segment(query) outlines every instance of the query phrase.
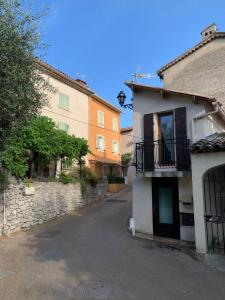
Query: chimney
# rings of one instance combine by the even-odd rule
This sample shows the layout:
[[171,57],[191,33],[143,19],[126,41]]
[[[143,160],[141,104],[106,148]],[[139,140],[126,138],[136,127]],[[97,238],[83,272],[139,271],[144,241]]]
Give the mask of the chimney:
[[76,81],[84,86],[87,86],[87,84],[84,80],[80,79],[76,79]]
[[202,40],[204,40],[208,38],[210,36],[217,31],[217,28],[215,23],[213,23],[207,27],[201,32]]

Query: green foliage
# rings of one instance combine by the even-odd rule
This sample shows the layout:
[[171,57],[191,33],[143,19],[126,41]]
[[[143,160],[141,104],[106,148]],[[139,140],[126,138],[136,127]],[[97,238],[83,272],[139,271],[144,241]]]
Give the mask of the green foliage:
[[99,177],[96,173],[96,172],[91,169],[87,167],[84,167],[81,172],[81,178],[88,183],[89,183],[93,186],[96,186],[98,183],[100,178]]
[[[0,104],[1,108],[0,113],[0,151],[2,151],[5,145],[5,141],[14,134],[19,132],[32,118],[33,116],[38,114],[47,102],[49,92],[55,91],[48,82],[42,75],[42,72],[36,58],[38,53],[46,48],[41,42],[38,30],[38,25],[44,15],[38,14],[33,15],[30,11],[25,11],[21,5],[21,1],[17,0],[0,0],[0,56],[1,60],[0,77]],[[24,157],[19,159],[18,151],[22,152],[18,145],[16,149],[11,149],[11,154],[13,151],[17,161],[23,161]],[[26,167],[21,165],[21,169],[16,172],[23,175]],[[10,169],[13,169],[12,164]]]
[[76,183],[77,181],[77,179],[73,176],[69,174],[61,173],[59,176],[59,181],[63,183],[63,184]]
[[7,186],[9,182],[8,175],[5,169],[0,169],[0,192],[2,193]]
[[123,184],[125,183],[125,179],[123,177],[112,175],[108,175],[108,183],[114,184],[116,183]]
[[124,153],[126,154],[122,154],[121,159],[122,166],[126,167],[127,166],[128,166],[130,162],[132,157],[132,153]]
[[47,162],[60,159],[65,159],[68,165],[70,165],[75,161],[77,161],[88,153],[88,148],[87,141],[82,138],[78,138],[74,136],[71,136],[61,130],[57,129],[55,123],[47,117],[43,116],[37,116],[32,119],[29,125],[24,128],[17,137],[13,137],[8,141],[6,149],[3,154],[3,165],[10,171],[12,175],[18,178],[25,178],[28,167],[28,160],[36,159],[45,165]]

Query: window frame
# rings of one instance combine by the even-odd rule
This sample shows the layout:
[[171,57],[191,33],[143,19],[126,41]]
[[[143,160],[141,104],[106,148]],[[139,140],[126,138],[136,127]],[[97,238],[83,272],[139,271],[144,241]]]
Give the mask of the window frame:
[[[68,124],[64,122],[58,122],[58,129],[63,131],[67,133],[68,135],[69,133],[69,124]],[[66,125],[67,126],[64,126],[68,128],[65,130],[61,128],[60,129],[60,124],[62,125]]]
[[[105,150],[105,137],[103,135],[99,134],[97,134],[96,137],[96,149],[99,151],[104,152]],[[103,148],[98,148],[98,144],[97,141],[99,137],[101,137],[103,141]]]
[[[112,153],[115,155],[119,155],[119,142],[117,140],[113,140],[112,143]],[[114,151],[114,147],[115,143],[117,146],[117,151]]]

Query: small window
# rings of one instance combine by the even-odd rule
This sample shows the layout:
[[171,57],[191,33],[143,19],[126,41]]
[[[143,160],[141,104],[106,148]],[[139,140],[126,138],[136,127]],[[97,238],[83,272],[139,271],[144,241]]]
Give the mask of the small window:
[[96,138],[96,148],[101,151],[104,151],[105,149],[105,141],[103,136],[101,135],[97,135]]
[[98,126],[103,128],[104,126],[104,112],[100,111],[98,111]]
[[114,154],[118,154],[119,152],[119,143],[117,141],[113,141],[112,144],[112,153]]
[[118,119],[116,118],[111,119],[113,120],[113,131],[118,132]]
[[59,107],[66,110],[69,110],[69,97],[67,95],[60,93],[59,96]]
[[69,131],[69,125],[68,124],[59,122],[58,124],[58,128],[61,130],[65,131],[67,134]]

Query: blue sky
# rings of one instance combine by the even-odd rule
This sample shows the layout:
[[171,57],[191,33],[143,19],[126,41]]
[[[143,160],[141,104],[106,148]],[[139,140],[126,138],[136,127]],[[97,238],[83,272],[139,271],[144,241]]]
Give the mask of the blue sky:
[[[193,0],[186,1],[176,0],[87,0],[40,0],[34,2],[34,10],[40,9],[42,6],[51,8],[40,27],[44,41],[50,45],[45,60],[52,65],[73,77],[78,73],[85,75],[88,85],[98,94],[112,103],[118,105],[116,97],[120,90],[124,90],[127,95],[128,103],[132,94],[124,85],[124,81],[131,79],[131,75],[140,65],[140,71],[144,73],[153,73],[163,65],[201,40],[200,31],[211,23],[216,22],[219,31],[225,31],[225,1]],[[121,127],[132,125],[132,112],[126,109],[121,116]],[[162,85],[157,76],[150,80],[140,81],[152,85]]]

